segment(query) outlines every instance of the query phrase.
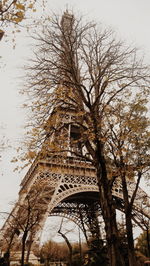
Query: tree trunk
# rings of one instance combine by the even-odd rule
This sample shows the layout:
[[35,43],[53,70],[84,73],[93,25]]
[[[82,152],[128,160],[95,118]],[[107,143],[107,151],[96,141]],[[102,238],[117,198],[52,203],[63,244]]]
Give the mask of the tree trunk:
[[25,248],[26,242],[27,234],[25,231],[22,238],[22,248],[21,261],[21,266],[24,266],[25,254]]
[[16,232],[15,233],[15,228],[13,232],[14,233],[12,233],[8,247],[6,253],[6,260],[7,266],[11,265],[10,264],[10,251],[13,240]]
[[26,263],[28,263],[30,254],[33,241],[32,240],[32,236],[30,236],[29,241],[28,247],[27,250]]
[[105,192],[105,196],[102,196],[102,189],[103,191],[102,185],[100,188],[99,186],[100,194],[100,201],[102,212],[103,217],[105,224],[106,238],[107,242],[108,252],[109,262],[111,266],[123,266],[125,265],[121,251],[121,244],[119,240],[118,229],[117,230],[116,213],[115,208],[113,205],[113,201],[111,193],[111,192],[108,188],[107,194],[107,196]]
[[149,233],[149,229],[147,227],[146,234],[147,248],[147,252],[149,258],[150,256],[150,244]]
[[112,190],[112,186],[108,178],[107,173],[106,160],[104,154],[104,145],[100,139],[98,127],[97,129],[97,120],[93,112],[93,118],[92,116],[95,139],[95,144],[96,148],[95,153],[95,158],[93,158],[95,162],[95,166],[97,173],[97,178],[99,190],[100,200],[100,205],[102,210],[102,214],[104,221],[105,225],[106,237],[108,248],[108,254],[110,266],[124,266],[125,264],[121,251],[121,244],[119,238],[117,226],[116,215],[116,210],[113,201]]
[[131,215],[125,215],[126,217],[126,228],[127,236],[128,248],[128,252],[129,266],[136,266],[137,264],[135,255],[134,244],[133,234],[132,227]]
[[68,239],[65,234],[64,234],[59,230],[58,232],[64,239],[68,247],[69,251],[69,265],[72,266],[72,247]]
[[124,206],[125,212],[126,230],[127,234],[128,252],[129,266],[136,266],[137,264],[136,258],[135,256],[134,243],[133,234],[132,217],[132,206],[130,206],[129,197],[128,192],[127,185],[124,172],[123,174],[122,172],[122,186],[123,190]]

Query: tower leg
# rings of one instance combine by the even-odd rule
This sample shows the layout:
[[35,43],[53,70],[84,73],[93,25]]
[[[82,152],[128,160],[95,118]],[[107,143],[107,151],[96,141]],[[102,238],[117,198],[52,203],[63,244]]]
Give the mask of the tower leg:
[[102,239],[100,228],[100,223],[98,219],[98,213],[99,211],[97,207],[97,205],[98,204],[92,203],[85,206],[87,218],[88,226],[89,224],[89,229],[91,237],[89,240],[89,265],[104,265],[102,266],[108,265],[107,253],[106,248]]

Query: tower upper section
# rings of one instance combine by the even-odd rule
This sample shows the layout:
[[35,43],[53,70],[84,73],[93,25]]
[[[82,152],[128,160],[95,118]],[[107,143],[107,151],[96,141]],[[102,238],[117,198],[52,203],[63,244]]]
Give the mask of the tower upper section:
[[66,36],[69,35],[72,30],[72,29],[74,22],[74,17],[73,15],[68,13],[68,11],[64,12],[64,13],[61,20],[61,25],[64,31]]

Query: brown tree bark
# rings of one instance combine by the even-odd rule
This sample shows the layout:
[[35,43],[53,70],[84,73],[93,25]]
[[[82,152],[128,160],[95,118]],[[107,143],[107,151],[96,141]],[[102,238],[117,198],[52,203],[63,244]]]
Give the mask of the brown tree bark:
[[103,186],[100,179],[100,173],[97,172],[98,182],[100,198],[100,203],[102,211],[103,218],[105,223],[106,239],[107,240],[108,252],[109,262],[111,266],[119,266],[117,265],[123,266],[125,265],[121,252],[121,244],[119,240],[118,229],[117,230],[116,213],[115,208],[113,204],[112,194],[111,190],[109,186],[107,187]]
[[125,213],[126,231],[127,235],[128,251],[129,266],[135,266],[137,265],[136,256],[135,258],[134,241],[133,237],[132,220],[132,209],[130,204],[129,201],[128,191],[125,176],[123,172],[121,177],[122,179],[123,196],[124,198],[124,207]]
[[24,266],[25,254],[25,247],[27,235],[27,231],[25,231],[22,238],[22,248],[21,261],[21,266]]
[[105,155],[104,154],[104,145],[100,139],[99,137],[98,124],[96,117],[98,116],[94,116],[94,112],[90,112],[92,113],[93,129],[94,129],[95,141],[95,147],[96,145],[95,154],[95,166],[97,174],[97,178],[99,190],[100,200],[100,204],[105,225],[106,238],[108,247],[108,253],[109,261],[111,266],[124,266],[125,264],[121,251],[121,243],[120,243],[118,231],[117,226],[116,215],[116,211],[115,207],[113,203],[112,188],[112,184],[108,178]]
[[68,247],[69,251],[69,265],[71,266],[72,264],[72,247],[68,239],[65,234],[63,234],[60,230],[62,229],[59,229],[58,232],[63,238],[65,241]]
[[30,262],[29,261],[30,254],[32,245],[33,243],[32,239],[32,235],[31,234],[29,240],[28,245],[26,259],[26,263]]
[[150,243],[149,232],[149,228],[147,228],[146,233],[147,249],[148,257],[150,257]]

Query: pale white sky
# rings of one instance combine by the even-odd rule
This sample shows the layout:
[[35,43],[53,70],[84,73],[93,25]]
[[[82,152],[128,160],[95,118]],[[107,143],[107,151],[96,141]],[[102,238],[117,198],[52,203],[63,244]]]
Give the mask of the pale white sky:
[[[21,76],[23,72],[20,68],[25,64],[25,60],[30,54],[30,49],[31,39],[28,38],[26,32],[18,33],[16,37],[16,49],[12,48],[11,34],[8,30],[8,35],[7,42],[3,39],[0,43],[0,55],[1,57],[0,62],[0,124],[3,124],[5,128],[0,132],[0,136],[6,135],[12,147],[2,153],[1,152],[0,173],[0,211],[10,210],[11,208],[10,203],[16,200],[19,190],[19,185],[26,172],[18,173],[13,171],[14,165],[10,162],[15,153],[15,147],[23,136],[23,129],[25,118],[25,113],[20,107],[24,100],[19,94],[20,84],[19,76]],[[65,10],[68,5],[68,10],[74,10],[76,14],[82,15],[91,20],[95,20],[101,23],[105,26],[111,26],[118,34],[121,38],[126,40],[130,44],[140,47],[144,54],[146,62],[150,62],[150,0],[92,0],[47,0],[46,14],[50,15],[51,11],[56,13]],[[45,13],[41,13],[42,17]],[[40,14],[39,9],[37,14]]]

